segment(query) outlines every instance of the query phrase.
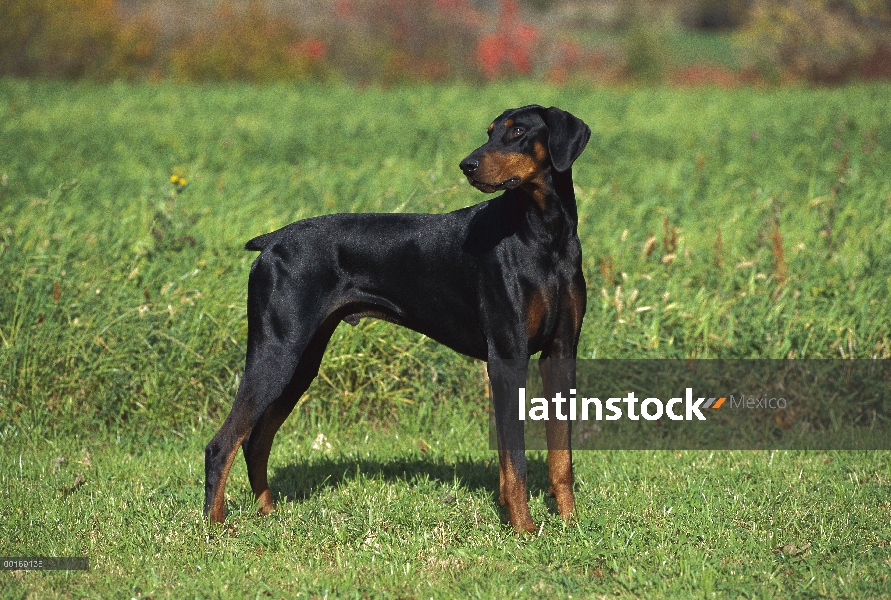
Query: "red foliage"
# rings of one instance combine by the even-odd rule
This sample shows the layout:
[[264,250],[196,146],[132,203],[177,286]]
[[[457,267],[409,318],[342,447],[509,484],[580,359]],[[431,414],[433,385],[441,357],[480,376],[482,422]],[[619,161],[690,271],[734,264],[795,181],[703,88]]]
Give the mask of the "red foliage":
[[529,75],[533,68],[533,53],[534,47],[540,36],[538,28],[524,22],[520,19],[516,0],[502,0],[497,33],[481,36],[477,44],[476,57],[483,75],[489,80],[506,75]]
[[325,58],[327,51],[327,45],[323,40],[310,36],[292,45],[292,51],[296,53],[304,55],[313,61],[318,62]]

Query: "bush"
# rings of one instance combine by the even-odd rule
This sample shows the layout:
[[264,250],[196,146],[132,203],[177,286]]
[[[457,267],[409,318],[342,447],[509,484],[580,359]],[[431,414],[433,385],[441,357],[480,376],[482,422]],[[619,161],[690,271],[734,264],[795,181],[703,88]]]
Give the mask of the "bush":
[[327,48],[325,43],[304,33],[289,19],[278,17],[270,13],[265,2],[253,0],[244,8],[240,8],[234,1],[228,0],[217,7],[207,26],[192,32],[174,43],[170,52],[169,69],[174,78],[195,81],[221,80],[264,81],[301,79],[322,74],[321,60],[325,57]]
[[331,42],[331,64],[349,78],[360,81],[437,80],[452,78],[470,78],[476,75],[471,59],[484,19],[483,14],[471,7],[468,0],[337,0],[322,35]]
[[3,16],[3,24],[0,28],[0,72],[21,76],[65,77],[72,78],[85,76],[100,79],[143,76],[150,70],[157,47],[158,31],[146,23],[134,21],[125,26],[118,17],[115,0],[0,0],[0,12]]
[[[153,0],[0,0],[3,25],[0,29],[0,75],[99,79],[171,79],[195,81],[241,80],[255,82],[326,77],[335,73],[353,81],[391,83],[399,81],[484,80],[540,74],[558,82],[580,76],[587,78],[602,76],[607,54],[589,51],[571,36],[526,20],[520,8],[522,4],[534,11],[553,9],[554,0],[493,0],[484,6],[473,0],[339,0],[329,3],[289,3],[273,0],[224,0],[220,3],[190,2],[166,4]],[[645,54],[641,60],[632,60],[631,71],[648,79],[658,78],[659,66],[653,76]],[[632,48],[650,52],[639,44]]]
[[[522,18],[517,0],[499,0],[483,10],[470,0],[343,0],[321,5],[286,4],[272,0],[224,0],[220,4],[194,1],[164,6],[155,0],[0,0],[0,13],[5,17],[0,33],[0,74],[73,78],[112,79],[169,78],[196,81],[233,80],[252,81],[289,80],[323,77],[336,72],[354,81],[391,83],[402,80],[490,79],[552,71],[575,72],[582,52],[570,52]],[[549,0],[535,4],[546,9]]]
[[739,34],[739,40],[754,67],[769,77],[776,78],[785,76],[819,82],[840,82],[857,74],[861,65],[875,53],[883,37],[888,36],[889,17],[887,4],[882,0],[864,0],[842,3],[831,0],[752,0],[748,21]]
[[626,69],[630,75],[636,79],[652,82],[661,80],[668,66],[668,51],[660,34],[656,28],[646,26],[642,22],[636,21],[628,30],[625,41],[625,55]]

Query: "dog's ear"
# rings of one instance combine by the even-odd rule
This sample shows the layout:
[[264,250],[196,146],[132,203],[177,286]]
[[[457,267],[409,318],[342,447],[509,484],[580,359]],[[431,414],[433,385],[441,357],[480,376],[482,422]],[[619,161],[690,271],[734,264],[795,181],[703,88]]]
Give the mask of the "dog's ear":
[[549,130],[549,152],[553,166],[559,172],[564,172],[570,169],[572,165],[585,148],[591,134],[590,128],[580,119],[569,113],[555,107],[551,107],[543,111],[543,115]]

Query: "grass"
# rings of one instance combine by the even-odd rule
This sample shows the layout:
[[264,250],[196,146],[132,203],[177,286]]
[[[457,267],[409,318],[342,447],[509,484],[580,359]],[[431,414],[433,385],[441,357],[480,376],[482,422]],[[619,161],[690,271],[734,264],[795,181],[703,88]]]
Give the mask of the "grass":
[[[891,574],[891,460],[882,452],[579,452],[576,459],[581,518],[576,526],[563,527],[544,495],[544,457],[532,453],[532,513],[543,526],[542,536],[521,541],[510,532],[494,499],[498,469],[488,448],[481,365],[456,356],[422,337],[377,321],[337,329],[319,378],[279,435],[270,463],[273,488],[283,507],[268,519],[256,518],[241,459],[230,478],[228,528],[208,527],[201,518],[203,448],[230,407],[245,353],[244,287],[252,255],[239,249],[246,239],[299,218],[336,211],[443,212],[484,199],[461,179],[456,163],[483,140],[485,127],[502,108],[536,102],[566,108],[590,124],[595,135],[574,169],[589,299],[579,355],[600,358],[888,358],[891,351],[889,288],[891,280],[888,86],[874,85],[835,89],[699,90],[557,88],[534,83],[355,90],[344,86],[250,86],[97,85],[5,80],[0,82],[0,527],[0,555],[90,555],[90,572],[0,572],[0,596],[75,596],[518,596],[887,596]],[[181,190],[171,182],[171,174],[188,180]]]
[[[3,585],[11,595],[64,596],[273,596],[517,597],[614,595],[623,596],[886,597],[891,569],[888,488],[891,477],[886,453],[724,452],[580,452],[576,459],[581,515],[577,526],[564,527],[544,494],[544,456],[533,453],[532,512],[544,529],[540,537],[520,540],[500,522],[493,491],[498,466],[478,427],[457,416],[436,432],[426,452],[419,450],[420,435],[375,431],[338,432],[323,426],[330,448],[312,449],[318,429],[286,424],[273,453],[272,483],[281,495],[279,511],[266,518],[257,518],[241,460],[236,463],[229,492],[231,509],[226,528],[209,527],[201,517],[202,443],[209,429],[184,441],[174,438],[149,446],[82,439],[62,442],[19,457],[7,450],[1,468],[5,552],[91,556],[91,571],[62,573],[2,573]],[[86,483],[69,493],[79,473]]]

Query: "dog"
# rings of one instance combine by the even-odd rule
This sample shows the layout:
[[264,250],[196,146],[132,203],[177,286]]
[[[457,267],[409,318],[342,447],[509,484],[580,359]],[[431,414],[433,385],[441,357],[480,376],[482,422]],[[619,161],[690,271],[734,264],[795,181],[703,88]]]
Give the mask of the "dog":
[[[540,351],[542,359],[573,359],[540,362],[546,397],[575,386],[574,361],[587,300],[571,166],[587,145],[591,131],[583,121],[563,110],[533,105],[505,111],[488,126],[488,141],[459,163],[470,185],[485,193],[504,192],[492,200],[445,214],[335,214],[306,219],[248,241],[244,248],[261,252],[250,269],[247,304],[248,334],[245,371],[230,413],[205,450],[205,514],[213,523],[225,520],[225,481],[239,445],[243,448],[250,483],[263,515],[275,508],[266,477],[273,437],[317,374],[329,338],[341,320],[354,325],[363,317],[379,318],[415,330],[462,354],[486,361],[493,400],[499,459],[500,502],[506,506],[510,525],[519,532],[537,531],[529,510],[523,424],[517,417],[516,389],[525,385],[529,357]],[[575,515],[569,421],[547,421],[549,491],[560,515],[569,522]]]

